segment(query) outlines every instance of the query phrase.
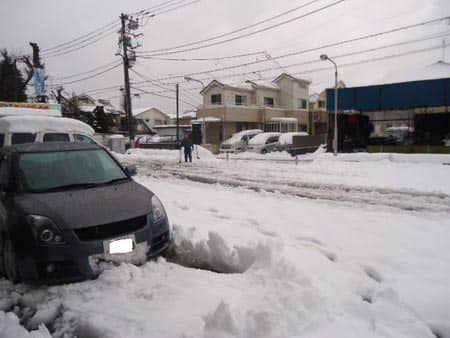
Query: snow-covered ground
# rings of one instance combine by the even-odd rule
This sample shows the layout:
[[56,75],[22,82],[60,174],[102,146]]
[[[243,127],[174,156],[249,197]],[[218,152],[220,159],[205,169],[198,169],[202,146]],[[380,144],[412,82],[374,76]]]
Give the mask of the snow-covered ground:
[[128,264],[108,267],[97,280],[53,287],[14,286],[0,279],[0,337],[48,337],[50,331],[53,337],[376,337],[450,337],[450,250],[450,169],[448,156],[439,158],[355,155],[306,155],[295,161],[241,159],[228,161],[216,158],[200,148],[200,159],[190,164],[178,163],[178,152],[137,150],[127,155],[118,155],[121,161],[138,164],[139,174],[136,180],[154,191],[164,203],[175,235],[175,246],[165,257],[138,267]]

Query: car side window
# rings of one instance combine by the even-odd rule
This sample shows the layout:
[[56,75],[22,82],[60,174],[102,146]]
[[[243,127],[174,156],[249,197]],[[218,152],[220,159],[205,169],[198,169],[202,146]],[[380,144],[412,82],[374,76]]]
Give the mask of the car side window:
[[274,136],[267,139],[269,140],[266,141],[266,145],[267,144],[273,143],[278,141],[279,137],[278,136]]
[[16,144],[31,143],[35,142],[36,136],[36,134],[34,133],[13,133],[11,137],[11,144]]
[[43,142],[69,142],[70,140],[69,135],[65,133],[46,133],[43,138]]
[[248,136],[247,135],[243,135],[245,136],[242,136],[241,140],[245,142],[248,140]]
[[83,143],[96,144],[96,142],[94,140],[87,136],[80,134],[74,134],[73,137],[75,142]]

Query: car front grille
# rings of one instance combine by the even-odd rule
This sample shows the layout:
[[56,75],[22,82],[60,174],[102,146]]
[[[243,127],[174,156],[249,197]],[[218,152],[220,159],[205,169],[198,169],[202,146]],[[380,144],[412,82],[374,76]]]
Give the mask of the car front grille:
[[134,218],[117,222],[83,228],[76,229],[74,230],[78,238],[82,241],[87,241],[103,239],[120,236],[126,234],[136,231],[145,227],[147,223],[147,215]]

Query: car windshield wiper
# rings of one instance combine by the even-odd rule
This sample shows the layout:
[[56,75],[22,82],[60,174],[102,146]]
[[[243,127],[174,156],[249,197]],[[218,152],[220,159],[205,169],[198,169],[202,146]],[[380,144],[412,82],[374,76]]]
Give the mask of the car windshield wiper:
[[71,184],[54,187],[45,189],[30,189],[30,191],[34,193],[38,193],[51,192],[64,190],[79,189],[86,189],[94,187],[98,185],[97,183],[74,183],[76,184]]
[[107,185],[119,182],[131,180],[127,177],[121,177],[123,178],[119,178],[111,179],[111,180],[96,184],[98,185],[96,186],[101,185]]

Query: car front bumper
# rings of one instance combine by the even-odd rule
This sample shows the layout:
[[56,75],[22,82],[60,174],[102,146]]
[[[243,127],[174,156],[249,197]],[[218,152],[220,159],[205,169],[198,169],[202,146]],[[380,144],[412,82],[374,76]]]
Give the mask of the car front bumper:
[[[148,259],[157,256],[167,249],[171,242],[171,238],[167,218],[165,220],[155,225],[148,224],[144,227],[136,231],[111,238],[103,238],[95,240],[80,241],[73,230],[62,231],[67,244],[38,246],[31,253],[19,254],[17,258],[21,279],[28,282],[42,282],[50,284],[85,280],[95,278],[101,271],[101,263],[106,262],[126,262],[136,264],[142,264]],[[134,245],[133,251],[129,253],[117,254],[109,254],[105,248],[106,244],[112,240],[132,237]]]

